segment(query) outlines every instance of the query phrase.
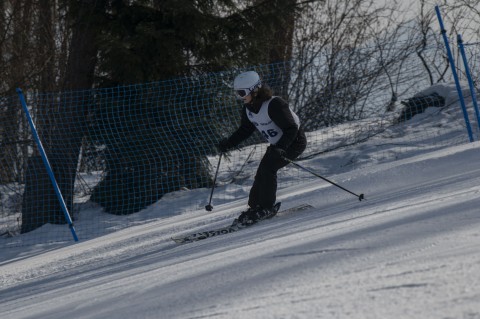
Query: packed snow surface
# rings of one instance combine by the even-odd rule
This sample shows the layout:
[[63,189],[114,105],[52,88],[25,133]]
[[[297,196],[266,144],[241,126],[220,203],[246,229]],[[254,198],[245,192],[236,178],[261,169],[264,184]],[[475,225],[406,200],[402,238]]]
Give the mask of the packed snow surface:
[[363,201],[321,180],[313,180],[279,191],[279,199],[284,209],[307,203],[315,208],[284,214],[238,232],[184,245],[175,244],[169,237],[199,230],[205,230],[228,224],[245,206],[245,199],[215,206],[213,211],[198,210],[154,220],[95,239],[73,243],[4,249],[0,254],[0,307],[3,318],[285,318],[480,318],[480,144],[476,142],[421,154],[405,159],[339,174],[329,177],[354,192],[366,194]]

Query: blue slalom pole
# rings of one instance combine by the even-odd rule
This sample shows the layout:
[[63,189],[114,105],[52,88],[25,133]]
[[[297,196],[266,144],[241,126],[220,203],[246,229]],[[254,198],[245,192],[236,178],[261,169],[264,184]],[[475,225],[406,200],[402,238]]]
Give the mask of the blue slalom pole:
[[26,114],[29,124],[31,128],[33,137],[37,145],[43,161],[57,196],[61,207],[66,219],[70,229],[73,237],[75,241],[79,241],[71,218],[68,209],[64,200],[50,164],[43,146],[39,137],[38,132],[36,128],[27,106],[24,95],[21,89],[17,88],[16,90],[18,94],[23,108]]
[[477,101],[475,90],[468,63],[466,54],[465,53],[462,36],[459,33],[457,36],[457,41],[464,65],[465,70],[469,85],[469,88],[471,93],[472,101],[476,115],[477,119],[477,123],[480,130],[480,114],[478,106]]
[[456,88],[458,93],[460,102],[468,132],[470,142],[473,142],[473,135],[470,123],[468,116],[463,95],[458,77],[452,53],[449,44],[448,40],[441,15],[438,5],[435,8],[438,20],[440,25],[441,31],[445,44],[449,61],[454,79],[456,84]]

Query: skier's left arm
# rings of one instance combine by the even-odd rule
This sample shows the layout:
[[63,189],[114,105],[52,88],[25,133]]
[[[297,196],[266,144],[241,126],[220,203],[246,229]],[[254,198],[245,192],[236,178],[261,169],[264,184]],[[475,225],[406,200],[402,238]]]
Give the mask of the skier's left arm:
[[276,97],[270,103],[268,112],[270,117],[276,125],[282,129],[283,134],[279,141],[275,145],[275,147],[285,150],[290,146],[295,139],[299,130],[299,128],[293,117],[292,113],[286,101],[280,98]]

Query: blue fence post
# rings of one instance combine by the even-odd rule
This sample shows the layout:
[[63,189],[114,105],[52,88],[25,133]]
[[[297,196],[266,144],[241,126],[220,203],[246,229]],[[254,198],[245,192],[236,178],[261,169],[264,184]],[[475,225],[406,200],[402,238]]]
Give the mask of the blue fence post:
[[468,63],[466,54],[465,53],[462,36],[459,33],[457,36],[457,41],[464,65],[465,70],[469,85],[469,87],[471,94],[473,106],[476,114],[477,119],[477,123],[480,131],[480,113],[478,107],[475,90]]
[[24,95],[21,89],[17,88],[17,92],[19,96],[22,106],[26,114],[29,124],[31,128],[33,137],[37,145],[43,161],[59,201],[63,212],[67,221],[73,237],[75,241],[79,241],[71,218],[67,207],[62,195],[59,187],[56,180],[52,169],[40,139],[36,128],[27,106]]
[[469,137],[470,142],[473,142],[473,134],[465,104],[463,95],[458,77],[452,53],[449,44],[443,22],[438,5],[435,8],[438,20],[440,25],[441,31],[445,44],[449,61],[454,79],[456,84],[456,88],[458,93],[460,102],[464,117]]

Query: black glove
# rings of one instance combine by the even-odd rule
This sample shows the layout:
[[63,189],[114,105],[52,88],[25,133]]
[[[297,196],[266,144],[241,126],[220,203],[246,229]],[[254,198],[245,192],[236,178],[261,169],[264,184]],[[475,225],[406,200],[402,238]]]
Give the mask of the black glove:
[[269,147],[269,152],[270,152],[272,157],[276,160],[282,160],[286,153],[287,152],[283,149],[278,147],[272,146]]
[[220,152],[224,153],[228,151],[232,146],[228,139],[226,138],[220,141],[217,146],[220,151]]

